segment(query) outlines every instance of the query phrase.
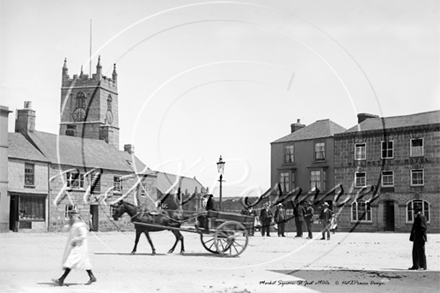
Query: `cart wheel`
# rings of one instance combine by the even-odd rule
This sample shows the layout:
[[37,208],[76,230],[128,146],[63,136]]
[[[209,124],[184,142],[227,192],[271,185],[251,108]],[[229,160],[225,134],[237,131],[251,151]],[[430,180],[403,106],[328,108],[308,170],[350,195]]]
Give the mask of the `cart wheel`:
[[200,237],[202,244],[206,250],[212,253],[216,254],[218,253],[216,249],[215,241],[215,237],[213,235],[209,234],[200,234],[201,237]]
[[228,221],[217,227],[215,234],[215,245],[218,253],[224,256],[233,257],[240,255],[246,248],[248,243],[248,233],[245,227],[241,223],[234,221]]

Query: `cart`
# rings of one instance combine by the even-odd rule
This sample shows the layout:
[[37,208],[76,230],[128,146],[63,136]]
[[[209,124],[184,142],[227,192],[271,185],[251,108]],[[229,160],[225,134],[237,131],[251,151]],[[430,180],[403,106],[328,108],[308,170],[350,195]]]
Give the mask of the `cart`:
[[196,214],[195,217],[197,220],[194,228],[190,227],[184,228],[165,227],[157,225],[138,222],[134,222],[133,224],[147,226],[154,228],[162,228],[168,230],[177,230],[192,233],[196,233],[200,234],[200,238],[203,246],[206,250],[212,253],[227,257],[235,257],[241,254],[247,247],[249,238],[249,232],[253,227],[254,217],[250,216],[242,215],[235,213],[219,211],[207,211]]

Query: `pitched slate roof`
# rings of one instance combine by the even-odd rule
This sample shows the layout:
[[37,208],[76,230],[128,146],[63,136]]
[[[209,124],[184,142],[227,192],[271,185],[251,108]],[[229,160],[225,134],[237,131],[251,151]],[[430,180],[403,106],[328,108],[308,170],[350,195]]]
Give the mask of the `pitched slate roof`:
[[304,140],[321,138],[330,137],[338,133],[345,132],[346,130],[345,128],[339,125],[328,119],[319,120],[305,127],[277,140],[271,143],[278,143],[296,141],[300,141]]
[[376,130],[397,128],[419,126],[440,123],[440,109],[435,111],[425,112],[408,115],[401,116],[387,117],[369,118],[365,120],[359,124],[347,130],[346,133],[356,132],[361,131],[367,131]]
[[105,169],[132,172],[132,169],[120,152],[112,146],[101,140],[83,138],[52,134],[38,131],[29,132],[29,137],[40,151],[47,159],[50,163],[77,166],[83,165],[82,166],[90,168],[95,168],[97,167]]
[[8,152],[8,157],[13,158],[32,161],[46,162],[49,163],[49,160],[41,153],[20,133],[8,133],[8,143],[9,147]]
[[[157,172],[157,189],[163,194],[171,193],[172,194],[177,193],[178,188],[180,184],[176,181],[179,180],[179,176],[177,175],[161,172]],[[187,192],[191,194],[197,189],[197,192],[200,193],[202,188],[204,188],[202,184],[195,178],[181,177],[180,187],[182,193]],[[176,186],[170,191],[170,187],[174,185]]]
[[137,174],[155,174],[156,172],[147,167],[141,160],[134,155],[131,154],[125,151],[119,151],[121,156],[122,156],[129,165],[133,172]]

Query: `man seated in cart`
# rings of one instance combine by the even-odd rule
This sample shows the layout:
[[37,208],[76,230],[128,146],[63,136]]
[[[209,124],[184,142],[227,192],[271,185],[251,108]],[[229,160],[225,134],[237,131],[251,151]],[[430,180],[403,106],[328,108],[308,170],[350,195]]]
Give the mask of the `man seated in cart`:
[[[211,211],[215,211],[214,204],[213,195],[211,194],[206,194],[202,196],[202,207],[204,208],[206,212]],[[205,213],[207,214],[202,214],[197,216],[197,219],[195,224],[196,228],[205,229],[209,231],[207,215],[209,214]]]

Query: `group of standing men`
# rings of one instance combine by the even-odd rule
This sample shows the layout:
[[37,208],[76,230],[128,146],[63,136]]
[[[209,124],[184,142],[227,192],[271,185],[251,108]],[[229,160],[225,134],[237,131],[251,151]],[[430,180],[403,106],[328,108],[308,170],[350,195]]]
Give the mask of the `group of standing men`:
[[[270,226],[275,223],[277,226],[277,232],[279,237],[285,237],[285,224],[289,219],[283,204],[279,203],[276,207],[275,213],[273,213],[270,206],[270,202],[264,203],[264,205],[259,214],[259,221],[255,220],[261,225],[261,232],[262,236],[270,236]],[[302,201],[294,206],[293,213],[293,217],[295,221],[296,229],[296,237],[303,237],[303,231],[304,221],[308,234],[307,239],[313,239],[313,234],[312,230],[314,219],[314,209],[312,203],[309,201]],[[331,228],[335,229],[335,219],[334,214],[330,208],[328,203],[324,202],[320,213],[319,220],[322,225],[322,236],[321,240],[330,240],[330,230]],[[251,208],[249,209],[245,208],[241,211],[243,215],[250,215],[257,219],[257,213]],[[253,229],[251,229],[251,235],[253,235]]]
[[[306,226],[308,234],[307,239],[313,239],[313,235],[312,228],[314,220],[314,209],[312,203],[309,201],[304,201],[294,206],[294,216],[296,228],[297,233],[295,237],[303,237],[303,229],[304,221]],[[319,218],[319,220],[322,225],[322,236],[321,240],[330,240],[330,230],[332,225],[332,221],[335,221],[334,214],[330,208],[328,203],[324,202],[322,205],[321,212]],[[328,234],[326,239],[325,234]],[[337,227],[333,227],[334,229]]]

